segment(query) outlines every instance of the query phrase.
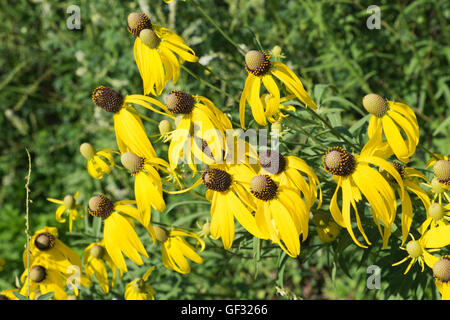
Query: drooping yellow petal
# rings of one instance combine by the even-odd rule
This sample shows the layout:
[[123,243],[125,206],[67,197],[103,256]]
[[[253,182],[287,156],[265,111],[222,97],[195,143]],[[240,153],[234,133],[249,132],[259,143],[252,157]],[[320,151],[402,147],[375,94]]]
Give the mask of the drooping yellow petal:
[[398,126],[394,122],[389,116],[383,116],[382,118],[383,130],[389,144],[391,146],[392,150],[398,159],[403,162],[408,162],[408,159],[411,155],[405,142],[400,132]]

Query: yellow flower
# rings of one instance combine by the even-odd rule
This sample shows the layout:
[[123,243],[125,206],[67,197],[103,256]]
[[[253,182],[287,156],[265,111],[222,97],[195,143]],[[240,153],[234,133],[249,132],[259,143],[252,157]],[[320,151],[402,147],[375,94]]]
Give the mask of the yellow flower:
[[429,267],[432,268],[439,259],[438,257],[431,254],[432,253],[440,250],[440,248],[450,245],[450,225],[446,226],[441,226],[427,231],[417,240],[411,235],[412,240],[407,243],[405,248],[399,248],[408,252],[408,256],[400,261],[393,264],[392,266],[396,266],[411,258],[410,262],[404,273],[405,274],[409,271],[413,264],[418,260],[423,272],[425,264]]
[[[88,277],[92,279],[94,274],[103,292],[109,293],[109,289],[108,272],[106,266],[107,265],[112,271],[111,288],[113,288],[115,284],[117,277],[116,267],[110,257],[106,251],[104,241],[103,239],[101,242],[94,242],[85,248],[83,257],[84,267],[85,272]],[[122,271],[121,274],[122,277]]]
[[414,214],[413,205],[409,194],[410,192],[418,197],[427,209],[430,205],[430,200],[428,195],[420,186],[418,181],[421,179],[428,182],[428,180],[422,172],[410,167],[406,167],[399,162],[394,161],[390,162],[400,175],[403,181],[404,190],[402,190],[393,178],[387,173],[381,170],[387,181],[392,185],[399,195],[401,197],[403,193],[403,199],[401,199],[402,209],[401,221],[402,231],[402,246],[408,237],[408,235],[413,219],[413,212]]
[[[92,92],[92,100],[97,106],[108,112],[113,113],[115,134],[117,143],[120,153],[129,152],[140,153],[147,158],[155,158],[156,154],[152,145],[146,134],[142,121],[131,104],[137,104],[158,113],[174,118],[172,115],[168,114],[167,108],[157,100],[143,95],[128,95],[124,97],[118,92],[109,87],[99,86]],[[157,106],[166,112],[162,112],[152,107],[152,104]]]
[[56,266],[54,262],[40,257],[38,257],[30,267],[30,278],[28,281],[28,271],[27,267],[21,277],[21,281],[23,285],[19,293],[24,296],[33,295],[31,293],[43,295],[51,292],[55,293],[52,299],[59,300],[67,300],[68,296],[65,289],[67,278]]
[[[411,108],[407,105],[399,102],[387,101],[379,95],[371,93],[363,97],[363,107],[371,114],[369,122],[368,133],[370,139],[376,135],[381,138],[383,132],[386,138],[388,143],[396,157],[401,161],[405,163],[409,163],[409,158],[414,154],[419,141],[419,129],[416,117]],[[402,133],[406,136],[406,140],[403,138]],[[382,130],[377,129],[382,128]]]
[[93,196],[89,201],[89,213],[94,216],[103,218],[104,226],[103,235],[105,247],[108,254],[116,266],[123,272],[128,272],[125,260],[122,254],[124,254],[139,266],[143,264],[140,254],[148,258],[148,255],[144,247],[134,229],[134,223],[129,217],[133,218],[142,223],[139,211],[134,207],[127,205],[136,201],[123,200],[114,203],[104,195]]
[[131,174],[135,179],[134,187],[136,200],[138,209],[142,218],[141,219],[143,225],[148,226],[151,219],[151,207],[158,211],[163,211],[166,206],[163,196],[163,191],[161,179],[157,171],[153,166],[169,166],[164,160],[157,158],[152,158],[148,159],[131,152],[122,153],[121,160],[123,166],[131,172]]
[[326,215],[320,212],[317,212],[313,217],[312,221],[313,221],[314,225],[316,225],[318,235],[321,241],[326,242],[326,243],[334,241],[336,239],[340,232],[340,227]]
[[447,225],[450,220],[450,203],[444,206],[438,203],[432,202],[427,208],[427,217],[420,227],[418,231],[422,234],[429,228],[434,228],[442,225]]
[[[284,156],[277,151],[268,149],[260,152],[259,155],[259,163],[262,169],[261,174],[270,174],[272,179],[281,186],[286,186],[297,190],[304,196],[307,207],[311,207],[317,198],[317,186],[319,189],[319,200],[318,209],[321,205],[322,199],[322,192],[320,187],[320,183],[317,176],[304,160],[294,156]],[[307,180],[303,177],[306,176]]]
[[435,278],[435,284],[442,296],[442,300],[450,300],[450,255],[444,255],[441,259],[435,262],[432,268],[433,270],[433,274]]
[[[327,150],[323,159],[324,170],[333,175],[333,179],[337,182],[337,187],[331,200],[330,205],[330,211],[335,221],[342,227],[346,228],[355,243],[359,246],[366,248],[367,246],[359,242],[356,238],[353,231],[351,217],[351,207],[353,207],[356,219],[358,229],[364,238],[367,244],[371,244],[364,232],[357,209],[356,203],[362,199],[362,194],[366,198],[370,205],[373,217],[376,224],[383,239],[383,248],[386,247],[390,234],[390,230],[395,218],[396,208],[396,201],[394,190],[381,174],[381,173],[368,165],[371,164],[379,167],[386,171],[393,177],[400,187],[401,193],[404,188],[404,184],[400,175],[392,165],[382,158],[373,155],[374,140],[369,140],[362,150],[360,155],[353,155],[342,147],[333,147]],[[339,189],[342,189],[342,212],[338,205],[337,198]],[[384,233],[381,228],[380,221],[384,224]],[[403,199],[403,192],[400,197]]]
[[243,165],[217,165],[204,171],[202,175],[202,180],[207,189],[206,195],[206,199],[211,202],[211,222],[209,231],[212,237],[216,239],[221,238],[225,249],[229,249],[232,245],[235,232],[235,224],[234,217],[248,231],[255,236],[259,237],[263,236],[257,227],[255,219],[252,213],[252,209],[246,205],[250,200],[251,195],[239,181],[239,176],[245,171],[250,170],[247,166]]
[[194,239],[197,245],[200,245],[200,252],[204,250],[205,244],[203,240],[193,233],[184,230],[176,229],[168,231],[158,226],[153,226],[154,232],[156,235],[156,239],[161,243],[162,249],[162,263],[166,268],[184,274],[191,272],[191,268],[187,259],[199,264],[203,264],[203,259],[198,254],[193,246],[186,241],[183,237],[189,237]]
[[[74,265],[80,268],[82,267],[81,258],[78,253],[77,253],[61,241],[58,237],[58,230],[53,227],[44,227],[34,233],[30,240],[30,263],[33,263],[34,259],[41,258],[51,261],[55,261],[55,267],[59,268],[60,272],[65,273],[69,267]],[[22,255],[24,267],[27,267],[27,250],[24,250],[23,255]]]
[[111,153],[113,152],[112,149],[104,149],[97,151],[91,144],[87,143],[80,144],[80,152],[87,160],[87,169],[89,173],[93,178],[98,179],[102,179],[105,174],[109,174],[111,172],[111,168],[114,167],[114,159]]
[[60,204],[56,211],[56,219],[59,223],[63,223],[67,220],[64,218],[62,218],[62,215],[67,212],[69,219],[69,231],[72,231],[73,221],[79,218],[84,218],[86,212],[83,206],[76,203],[76,199],[78,198],[79,192],[77,192],[73,195],[66,195],[63,200],[60,200],[52,198],[47,198],[48,201],[55,203]]
[[[221,161],[225,147],[225,131],[232,128],[231,121],[207,98],[200,96],[193,96],[182,91],[174,90],[166,96],[165,102],[168,110],[174,114],[179,115],[180,119],[176,128],[172,133],[168,157],[172,169],[176,168],[181,159],[184,159],[191,169],[196,172],[196,160],[209,164]],[[200,144],[204,141],[207,144],[215,158],[214,160],[205,155]]]
[[143,81],[144,95],[152,94],[156,96],[160,95],[166,83],[171,80],[175,84],[179,78],[180,66],[185,61],[194,62],[198,61],[198,58],[190,47],[185,42],[181,37],[168,29],[151,23],[149,17],[143,13],[131,13],[128,17],[128,31],[136,36],[134,47],[134,57]]
[[[305,90],[300,80],[295,73],[284,64],[280,62],[271,62],[269,57],[266,53],[253,50],[245,54],[245,67],[248,73],[240,100],[239,110],[241,127],[245,129],[245,107],[247,102],[250,105],[254,119],[258,124],[263,126],[267,125],[267,118],[273,116],[278,112],[280,104],[280,90],[274,79],[274,77],[280,80],[286,87],[287,91],[291,93],[306,105],[306,107],[318,108],[310,96]],[[261,98],[261,81],[271,97],[265,100],[266,104],[264,108]]]
[[13,292],[15,292],[19,293],[19,290],[17,289],[8,289],[0,291],[0,300],[19,300],[14,294]]
[[154,265],[148,269],[142,278],[137,278],[132,281],[126,285],[125,292],[124,296],[126,300],[155,300],[154,293],[154,289],[150,285],[146,283],[151,273],[154,269]]

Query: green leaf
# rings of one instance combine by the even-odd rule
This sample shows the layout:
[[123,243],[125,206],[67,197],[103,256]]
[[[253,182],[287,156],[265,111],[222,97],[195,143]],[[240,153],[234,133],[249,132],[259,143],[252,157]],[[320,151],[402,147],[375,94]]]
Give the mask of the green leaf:
[[40,296],[39,296],[37,300],[49,300],[54,296],[54,292],[51,292],[44,294]]
[[11,292],[20,300],[30,300],[28,297],[24,296],[19,293],[15,291]]

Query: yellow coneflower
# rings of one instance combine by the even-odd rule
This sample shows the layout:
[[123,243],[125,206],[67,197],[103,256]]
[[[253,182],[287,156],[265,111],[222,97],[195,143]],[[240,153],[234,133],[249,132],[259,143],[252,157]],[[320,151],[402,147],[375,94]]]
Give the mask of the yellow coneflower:
[[[306,107],[311,107],[317,109],[316,105],[304,88],[300,80],[294,72],[281,62],[271,62],[269,57],[266,53],[252,50],[245,55],[245,67],[248,73],[240,100],[240,104],[239,108],[241,127],[245,129],[245,108],[247,101],[251,108],[254,119],[258,124],[263,126],[267,125],[267,117],[271,117],[278,112],[280,104],[280,90],[276,82],[273,77],[281,81],[286,87],[286,89],[306,105]],[[261,81],[271,97],[267,100],[265,100],[266,104],[265,109],[261,98]]]
[[[399,160],[405,163],[409,162],[411,156],[414,154],[419,141],[419,129],[416,116],[409,106],[401,102],[388,101],[379,95],[372,93],[363,97],[363,107],[371,114],[369,122],[368,133],[370,139],[376,135],[380,137],[383,133],[392,151]],[[402,133],[406,136],[406,140],[403,138]],[[379,132],[378,128],[383,128]]]
[[399,248],[408,252],[408,256],[396,263],[392,264],[393,267],[403,263],[409,259],[411,260],[404,273],[405,274],[409,271],[413,264],[418,261],[421,267],[423,273],[425,264],[432,269],[434,265],[440,258],[431,254],[432,253],[438,251],[442,248],[450,244],[450,225],[446,226],[441,226],[427,231],[416,241],[411,233],[410,235],[412,239],[407,243],[405,248]]
[[313,215],[312,221],[316,227],[318,235],[320,240],[327,243],[335,240],[339,234],[341,229],[338,224],[337,224],[331,219],[322,212],[318,212]]
[[190,237],[196,241],[196,245],[200,245],[200,252],[204,250],[205,246],[204,241],[195,234],[185,230],[175,229],[168,231],[158,226],[153,226],[156,239],[161,243],[162,249],[162,263],[166,268],[184,274],[191,272],[191,268],[187,259],[199,264],[203,264],[203,258],[199,256],[194,247],[186,241],[183,237]]
[[149,17],[143,13],[131,13],[128,17],[128,31],[136,37],[134,45],[134,57],[143,81],[144,95],[152,94],[156,96],[160,95],[166,83],[171,80],[175,84],[179,78],[180,66],[185,61],[194,62],[198,61],[198,58],[190,47],[185,42],[181,37],[168,29],[151,23]]
[[442,199],[444,196],[448,203],[450,203],[450,197],[449,193],[450,187],[450,157],[436,154],[434,158],[433,156],[426,164],[426,168],[433,166],[434,177],[431,182],[427,184],[423,183],[425,185],[430,188],[433,195],[432,202],[438,200],[439,204],[442,204]]
[[39,294],[42,295],[53,292],[54,294],[52,299],[59,300],[67,300],[68,295],[65,291],[65,289],[67,278],[57,267],[56,269],[54,262],[40,257],[38,257],[30,267],[30,278],[28,281],[28,269],[26,268],[20,279],[23,285],[19,293],[24,296],[35,294],[39,291]]
[[[283,156],[279,151],[269,149],[259,152],[259,162],[262,170],[261,174],[267,174],[271,175],[271,178],[281,186],[286,186],[297,190],[304,196],[307,207],[311,207],[317,198],[317,188],[319,188],[319,198],[318,209],[321,205],[322,199],[322,193],[317,175],[305,161],[295,156]],[[305,175],[308,181],[304,178]]]
[[252,209],[247,206],[250,195],[245,188],[239,181],[239,176],[244,172],[251,169],[242,164],[240,165],[218,165],[205,170],[202,175],[202,180],[207,189],[206,195],[206,199],[211,202],[211,221],[209,231],[212,237],[216,239],[221,238],[224,248],[229,249],[232,245],[235,232],[235,219],[249,232],[257,237],[263,237],[258,228],[254,217],[252,214]]
[[[366,198],[370,205],[373,217],[383,239],[383,248],[386,247],[390,234],[390,230],[395,218],[396,206],[395,194],[393,189],[380,172],[369,166],[371,164],[379,167],[386,171],[393,177],[400,187],[400,190],[404,190],[404,184],[400,175],[392,165],[382,158],[373,155],[373,140],[369,140],[359,155],[353,155],[342,147],[333,147],[328,149],[323,158],[323,165],[325,170],[332,175],[337,184],[336,189],[330,203],[330,211],[335,221],[342,227],[346,228],[355,243],[359,246],[366,248],[367,246],[357,240],[353,231],[351,217],[351,207],[353,207],[356,219],[358,229],[364,238],[365,242],[370,245],[371,243],[364,232],[357,209],[356,203],[362,199],[362,194]],[[338,205],[337,200],[338,191],[342,188],[342,212]],[[384,232],[382,232],[380,221],[384,224]],[[403,193],[401,197],[403,200]]]
[[94,242],[85,248],[83,256],[84,268],[86,275],[91,279],[95,276],[101,288],[104,293],[109,293],[109,288],[108,273],[106,265],[111,269],[112,273],[111,284],[111,288],[113,288],[115,284],[117,277],[117,272],[116,267],[107,252],[105,248],[104,239],[100,242]]
[[[62,242],[58,237],[58,231],[55,227],[45,227],[36,231],[30,239],[30,263],[33,263],[34,259],[39,257],[51,261],[56,261],[55,266],[63,273],[67,272],[67,267],[74,265],[81,268],[82,264],[79,254]],[[23,263],[26,268],[27,265],[27,250],[24,250],[23,255]]]
[[169,166],[163,159],[153,158],[148,159],[131,152],[122,153],[121,160],[124,167],[130,171],[135,180],[134,184],[135,196],[138,208],[142,218],[141,221],[144,226],[148,226],[151,219],[151,207],[158,211],[163,211],[166,206],[163,196],[163,191],[161,179],[158,172],[153,166],[156,165]]
[[420,199],[426,209],[430,206],[430,200],[428,194],[419,186],[419,179],[429,182],[424,174],[414,168],[406,167],[398,161],[390,162],[400,175],[404,184],[404,188],[402,191],[399,186],[391,176],[382,172],[388,181],[401,197],[403,193],[403,198],[401,202],[402,206],[401,222],[402,232],[402,246],[408,237],[408,236],[413,219],[414,212],[412,202],[409,193],[412,193]]
[[133,218],[140,222],[141,218],[138,210],[134,207],[127,205],[135,202],[125,200],[114,203],[103,194],[92,197],[89,201],[89,213],[94,216],[102,218],[104,222],[103,237],[106,251],[116,266],[123,272],[128,271],[123,254],[129,258],[138,265],[144,264],[140,255],[148,258],[148,254],[135,231],[133,221],[126,216]]
[[[108,112],[113,113],[115,134],[117,143],[120,153],[131,152],[138,153],[142,153],[145,158],[155,158],[156,154],[152,145],[146,134],[142,121],[136,113],[136,111],[130,104],[137,104],[158,113],[174,118],[168,111],[166,107],[156,99],[141,95],[128,95],[124,97],[118,92],[109,87],[99,86],[92,92],[92,100],[97,106]],[[163,112],[156,109],[151,105],[156,105],[165,112]]]
[[14,294],[14,292],[19,293],[19,290],[17,289],[8,289],[0,291],[0,300],[19,300]]
[[52,198],[47,198],[48,201],[61,205],[56,209],[56,219],[59,223],[63,223],[67,220],[61,216],[65,213],[68,213],[69,223],[69,231],[72,231],[73,221],[79,218],[84,218],[86,212],[83,206],[76,203],[76,200],[80,192],[77,192],[73,195],[66,195],[63,200],[60,200]]
[[89,173],[93,178],[98,179],[102,179],[105,174],[109,174],[114,166],[114,159],[112,155],[113,149],[108,149],[96,150],[91,144],[87,143],[82,143],[80,146],[80,152],[87,161],[87,169]]
[[450,203],[444,206],[438,203],[433,202],[427,207],[427,217],[420,227],[418,231],[422,234],[429,228],[433,228],[444,225],[448,225],[450,221]]
[[155,300],[154,293],[154,289],[150,285],[146,283],[151,273],[155,267],[151,266],[142,277],[136,278],[132,281],[126,285],[125,290],[124,296],[126,300]]
[[436,286],[441,294],[443,300],[450,300],[450,255],[444,255],[441,259],[435,262],[432,268]]

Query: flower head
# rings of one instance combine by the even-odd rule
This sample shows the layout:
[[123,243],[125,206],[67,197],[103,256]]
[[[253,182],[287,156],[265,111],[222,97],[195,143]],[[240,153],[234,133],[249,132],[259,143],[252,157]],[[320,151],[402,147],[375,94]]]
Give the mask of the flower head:
[[79,192],[77,192],[73,195],[69,194],[65,196],[63,200],[60,200],[52,198],[47,198],[48,201],[61,205],[56,209],[56,219],[59,223],[63,223],[67,220],[61,216],[66,213],[68,214],[69,222],[69,231],[72,231],[73,221],[79,218],[84,218],[86,211],[82,205],[76,203],[76,199],[78,198]]
[[87,161],[87,169],[89,173],[93,178],[98,179],[102,179],[105,174],[109,174],[111,172],[111,168],[114,167],[114,159],[112,155],[112,149],[108,149],[96,150],[91,144],[87,143],[82,143],[80,146],[80,152]]
[[184,61],[195,62],[199,59],[194,52],[185,42],[182,38],[170,30],[151,23],[147,15],[143,13],[131,13],[128,17],[128,31],[137,37],[134,44],[134,57],[143,81],[144,95],[152,94],[156,96],[160,95],[166,83],[171,80],[175,84],[179,78],[180,70],[180,66]]
[[[281,100],[279,87],[275,80],[277,79],[286,86],[286,90],[290,92],[307,106],[316,109],[316,105],[310,96],[305,90],[300,80],[295,73],[284,64],[280,62],[271,62],[269,56],[264,52],[252,50],[245,55],[245,68],[248,73],[240,100],[240,105],[239,107],[241,127],[245,129],[245,107],[247,102],[250,105],[254,119],[258,124],[263,126],[267,125],[267,119],[272,117],[278,113]],[[261,82],[268,92],[270,97],[266,102],[265,107],[261,98]]]
[[154,289],[150,285],[146,283],[151,273],[154,269],[154,266],[150,267],[142,277],[136,278],[127,284],[125,290],[125,296],[124,294],[126,300],[155,300],[154,293]]
[[[399,160],[405,163],[409,163],[409,158],[414,154],[419,141],[419,129],[416,116],[409,106],[400,102],[388,101],[375,93],[371,93],[363,97],[362,105],[371,114],[369,122],[368,133],[370,138],[377,136],[381,138],[383,133],[392,151]],[[402,133],[406,136],[406,139],[403,138]]]
[[439,260],[435,262],[432,268],[435,281],[437,287],[442,296],[442,300],[450,300],[450,255],[445,255]]

